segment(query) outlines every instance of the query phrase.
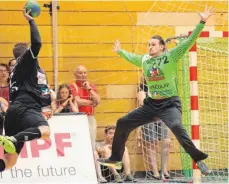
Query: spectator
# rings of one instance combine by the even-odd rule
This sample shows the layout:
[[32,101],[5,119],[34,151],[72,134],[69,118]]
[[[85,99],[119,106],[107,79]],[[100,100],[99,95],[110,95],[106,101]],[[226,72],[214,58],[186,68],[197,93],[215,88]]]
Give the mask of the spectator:
[[84,66],[80,65],[76,67],[74,74],[75,78],[75,82],[73,82],[70,86],[73,95],[76,100],[79,107],[79,112],[84,112],[87,114],[90,132],[92,146],[93,150],[95,150],[96,130],[97,126],[96,125],[96,120],[94,116],[95,111],[95,107],[100,103],[100,97],[98,93],[97,92],[95,85],[90,84],[87,78],[87,70]]
[[[109,126],[105,128],[104,133],[105,133],[105,137],[103,142],[97,144],[96,149],[97,152],[100,157],[105,158],[109,158],[111,155],[111,151],[113,140],[114,135],[116,127],[114,126]],[[111,172],[114,174],[115,181],[119,183],[123,183],[125,181],[137,182],[137,180],[132,176],[130,166],[130,162],[128,150],[125,146],[125,151],[122,159],[123,163],[124,173],[125,174],[124,179],[123,179],[114,167],[110,167]]]
[[[140,135],[142,132],[142,136],[145,150],[143,148],[144,154],[149,158],[145,159],[150,162],[149,165],[152,170],[147,173],[147,177],[157,179],[155,180],[160,180],[160,175],[157,167],[156,152],[156,147],[158,143],[159,140],[161,140],[162,130],[162,124],[163,122],[159,119],[156,118],[152,120],[152,123],[143,125],[142,128],[138,128],[137,131],[137,139],[138,143],[141,139],[141,135]],[[163,150],[164,158],[164,168],[163,173],[164,171],[164,177],[167,179],[171,178],[168,172],[168,164],[170,149],[170,143],[171,141],[168,134],[168,129],[165,125],[164,128],[164,141],[165,145]],[[143,105],[144,98],[145,99],[148,95],[148,90],[144,76],[142,74],[141,81],[141,82],[138,89],[137,99],[140,106]]]
[[4,118],[6,111],[8,108],[8,103],[4,98],[0,97],[0,135],[3,135],[3,126]]
[[[75,99],[74,99],[72,94],[71,91],[70,87],[66,84],[63,84],[59,86],[57,94],[57,98],[52,104],[52,109],[54,113],[62,113],[75,112],[79,112],[77,103]],[[53,98],[55,98],[53,94],[52,97]]]
[[9,72],[11,73],[13,69],[16,64],[16,59],[12,59],[8,62]]
[[9,101],[9,85],[8,81],[9,77],[9,69],[7,65],[8,64],[0,63],[0,97],[5,98],[3,99],[7,100],[8,103]]

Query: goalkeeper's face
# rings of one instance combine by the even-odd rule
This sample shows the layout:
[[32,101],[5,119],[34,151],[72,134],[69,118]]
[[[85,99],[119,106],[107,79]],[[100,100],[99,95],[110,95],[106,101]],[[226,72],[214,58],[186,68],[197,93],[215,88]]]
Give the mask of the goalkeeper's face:
[[160,55],[163,51],[164,49],[164,45],[162,45],[158,39],[150,39],[149,42],[149,55],[153,57]]

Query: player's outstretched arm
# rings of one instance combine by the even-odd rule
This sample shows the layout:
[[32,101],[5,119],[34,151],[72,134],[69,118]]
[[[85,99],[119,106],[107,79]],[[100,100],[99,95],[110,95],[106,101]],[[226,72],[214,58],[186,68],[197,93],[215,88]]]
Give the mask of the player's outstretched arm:
[[117,53],[123,58],[133,64],[139,67],[143,66],[142,65],[142,55],[139,55],[127,52],[127,51],[121,49],[121,45],[119,40],[117,40],[114,44],[113,51]]
[[205,11],[201,13],[202,12],[198,12],[200,16],[201,20],[200,22],[192,32],[192,34],[185,40],[179,45],[175,48],[169,51],[169,52],[172,57],[174,61],[178,61],[185,53],[188,50],[194,45],[196,41],[204,27],[205,22],[206,23],[210,16],[214,15],[215,8],[209,7],[209,9],[206,5]]
[[42,44],[41,42],[41,39],[40,34],[37,27],[35,22],[33,18],[29,15],[30,11],[26,12],[26,11],[25,7],[23,10],[23,14],[26,19],[27,20],[28,20],[30,26],[30,30],[31,44],[31,48],[30,46],[32,56],[34,60],[38,55]]

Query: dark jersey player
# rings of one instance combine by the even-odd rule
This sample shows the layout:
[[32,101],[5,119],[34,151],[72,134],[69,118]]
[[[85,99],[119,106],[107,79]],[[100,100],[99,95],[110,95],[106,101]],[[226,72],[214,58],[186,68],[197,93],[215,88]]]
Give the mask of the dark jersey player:
[[0,145],[3,145],[5,153],[4,158],[0,159],[0,172],[13,167],[16,163],[20,152],[23,147],[25,141],[30,141],[34,139],[44,138],[44,139],[49,137],[50,132],[48,124],[41,112],[44,107],[50,106],[51,102],[51,98],[49,93],[49,89],[47,85],[47,81],[45,75],[43,71],[40,67],[37,59],[41,46],[41,42],[40,35],[34,20],[29,14],[30,13],[23,10],[24,16],[29,23],[30,27],[31,42],[31,46],[29,47],[24,43],[17,43],[13,49],[13,53],[17,61],[15,66],[10,76],[10,106],[7,111],[4,124],[6,136],[0,136]]

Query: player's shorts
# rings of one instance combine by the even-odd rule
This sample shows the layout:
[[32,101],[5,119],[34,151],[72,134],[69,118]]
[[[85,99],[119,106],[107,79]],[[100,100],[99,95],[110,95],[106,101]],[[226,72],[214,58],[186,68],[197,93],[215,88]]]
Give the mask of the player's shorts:
[[[162,123],[164,122],[160,121],[155,121],[157,122],[151,122],[153,123],[146,124],[142,126],[142,136],[145,141],[149,142],[154,141],[161,140],[162,136]],[[164,124],[164,139],[169,138],[168,131],[168,126],[167,128]]]
[[[49,126],[47,121],[44,118],[41,113],[35,109],[26,107],[21,104],[12,104],[8,109],[6,114],[4,123],[5,133],[6,136],[11,136],[15,135],[20,132],[25,130],[26,129],[34,127],[45,126]],[[24,142],[19,142],[15,144],[16,150],[16,152],[19,154],[24,145]]]

